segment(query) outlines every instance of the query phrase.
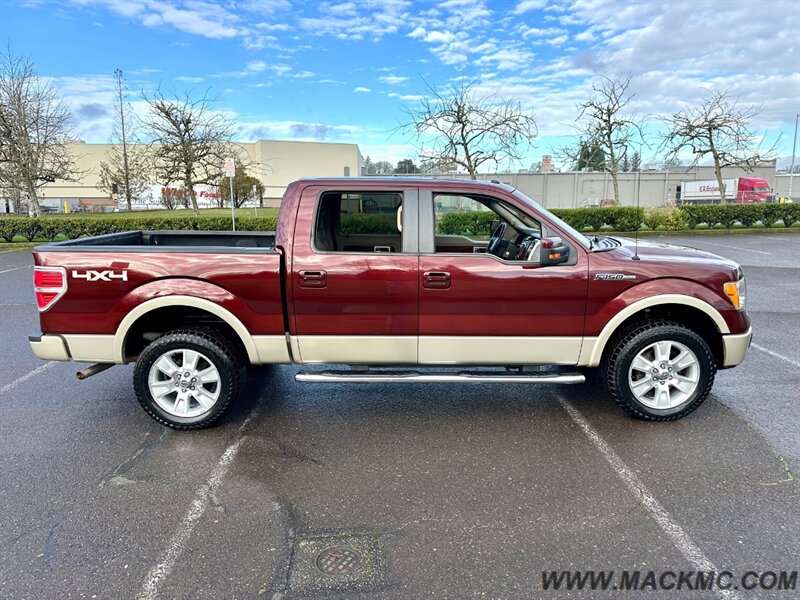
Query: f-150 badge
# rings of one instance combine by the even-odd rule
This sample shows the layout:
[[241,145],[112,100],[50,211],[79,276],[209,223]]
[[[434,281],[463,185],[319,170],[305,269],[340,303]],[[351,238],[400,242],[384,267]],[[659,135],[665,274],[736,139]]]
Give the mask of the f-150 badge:
[[83,274],[75,270],[72,270],[72,277],[76,279],[85,279],[88,281],[110,281],[115,280],[128,281],[128,274],[126,270],[118,272],[111,270],[104,270],[100,271],[96,270],[86,270]]
[[597,280],[610,281],[631,280],[635,280],[637,276],[633,275],[615,273],[596,273],[594,279]]

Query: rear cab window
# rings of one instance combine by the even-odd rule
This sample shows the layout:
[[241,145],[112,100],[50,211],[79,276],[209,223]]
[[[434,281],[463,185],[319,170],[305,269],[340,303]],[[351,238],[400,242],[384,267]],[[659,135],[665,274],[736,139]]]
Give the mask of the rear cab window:
[[358,253],[403,252],[402,214],[403,192],[359,192],[333,191],[322,193],[318,202],[313,239],[315,250],[323,253],[341,252]]

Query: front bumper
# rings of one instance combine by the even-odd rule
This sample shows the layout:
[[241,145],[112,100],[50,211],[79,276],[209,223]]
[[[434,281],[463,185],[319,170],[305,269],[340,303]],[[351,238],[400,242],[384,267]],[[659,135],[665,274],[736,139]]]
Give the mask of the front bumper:
[[42,360],[55,361],[69,361],[71,358],[65,342],[61,336],[53,335],[43,335],[39,336],[29,336],[29,342],[32,350],[35,355]]
[[723,368],[733,367],[742,363],[744,359],[746,352],[752,341],[752,328],[748,328],[747,332],[740,334],[731,334],[722,336],[723,344]]

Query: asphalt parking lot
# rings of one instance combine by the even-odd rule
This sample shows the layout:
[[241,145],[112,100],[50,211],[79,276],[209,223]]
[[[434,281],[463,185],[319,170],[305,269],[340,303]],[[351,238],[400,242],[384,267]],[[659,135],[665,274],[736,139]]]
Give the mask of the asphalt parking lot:
[[[743,265],[748,282],[748,310],[754,323],[755,341],[743,366],[719,373],[711,398],[694,414],[676,423],[650,424],[629,419],[593,386],[308,385],[294,382],[292,367],[261,368],[250,373],[245,398],[218,428],[183,434],[160,427],[140,409],[132,390],[130,366],[116,367],[81,383],[75,379],[76,364],[39,362],[28,349],[27,336],[39,330],[33,301],[30,251],[0,253],[0,598],[597,598],[598,591],[542,590],[542,571],[556,570],[729,571],[735,575],[798,570],[800,540],[800,235],[767,234],[661,238],[725,255]],[[797,598],[799,590],[644,591],[654,597],[729,598]],[[333,546],[356,548],[362,555],[351,574],[325,575],[314,565],[321,550]],[[609,592],[614,597],[639,597],[643,592]]]

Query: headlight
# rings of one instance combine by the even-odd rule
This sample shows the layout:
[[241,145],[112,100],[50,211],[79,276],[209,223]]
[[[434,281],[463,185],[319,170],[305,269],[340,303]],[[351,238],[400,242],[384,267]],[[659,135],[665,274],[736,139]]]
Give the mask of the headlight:
[[724,292],[736,309],[744,311],[746,299],[746,285],[744,277],[743,277],[734,282],[728,282],[724,284]]

